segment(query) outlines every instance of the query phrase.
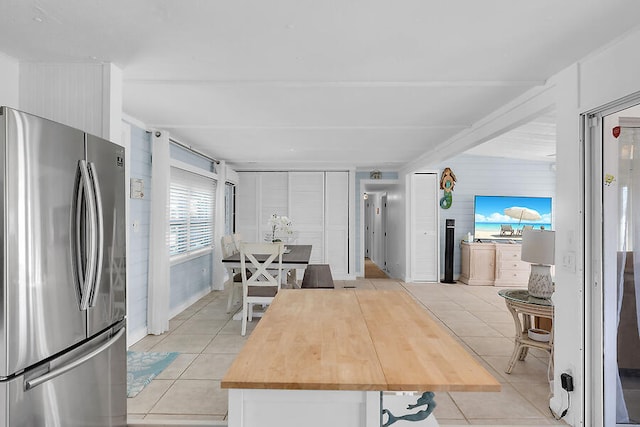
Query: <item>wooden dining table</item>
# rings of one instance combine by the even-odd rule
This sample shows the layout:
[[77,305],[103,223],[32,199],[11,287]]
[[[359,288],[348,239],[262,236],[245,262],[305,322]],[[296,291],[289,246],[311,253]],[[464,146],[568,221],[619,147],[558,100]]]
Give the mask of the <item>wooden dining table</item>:
[[[303,269],[309,264],[311,253],[312,245],[285,245],[285,251],[282,257],[282,266],[284,270],[295,269]],[[240,268],[241,264],[240,253],[238,252],[230,256],[222,259],[223,265],[227,268]],[[255,257],[260,261],[266,260],[266,256],[260,257],[259,255]]]
[[[391,416],[404,420],[420,418],[421,422],[401,423],[397,426],[438,426],[434,416],[426,412],[435,408],[433,391],[500,391],[500,383],[405,291],[373,290],[296,289],[280,291],[265,316],[259,323],[221,381],[221,387],[229,390],[229,427],[380,427],[393,421]],[[419,392],[413,396],[393,394],[389,392]],[[413,410],[407,410],[407,402],[415,405]]]
[[[296,245],[286,244],[282,258],[283,284],[286,283],[291,287],[298,287],[297,280],[297,269],[304,269],[309,264],[312,250],[312,245]],[[241,264],[240,253],[237,252],[232,255],[222,259],[223,267],[230,269],[241,269]],[[267,256],[256,256],[258,261],[264,261]],[[256,316],[260,317],[259,312]]]

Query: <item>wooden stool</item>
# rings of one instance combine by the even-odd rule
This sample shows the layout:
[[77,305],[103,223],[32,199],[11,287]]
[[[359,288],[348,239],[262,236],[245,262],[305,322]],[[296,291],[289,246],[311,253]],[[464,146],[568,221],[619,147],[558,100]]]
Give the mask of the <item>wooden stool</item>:
[[306,267],[302,281],[301,288],[334,288],[334,285],[329,264],[311,264]]

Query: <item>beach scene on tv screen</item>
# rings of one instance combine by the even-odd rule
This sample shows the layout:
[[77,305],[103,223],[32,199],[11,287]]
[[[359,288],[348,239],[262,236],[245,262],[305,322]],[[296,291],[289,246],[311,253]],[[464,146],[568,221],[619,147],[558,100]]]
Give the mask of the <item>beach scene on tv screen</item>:
[[475,220],[474,235],[475,239],[520,239],[524,230],[528,228],[552,230],[551,215],[552,198],[548,197],[523,197],[501,196],[476,196],[474,206]]

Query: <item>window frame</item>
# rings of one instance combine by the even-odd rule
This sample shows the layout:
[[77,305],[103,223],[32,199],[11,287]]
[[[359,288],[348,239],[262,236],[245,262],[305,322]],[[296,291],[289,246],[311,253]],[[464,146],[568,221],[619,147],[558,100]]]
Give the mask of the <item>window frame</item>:
[[[212,253],[214,250],[216,209],[217,205],[216,201],[217,195],[217,187],[219,184],[218,175],[215,173],[190,164],[172,158],[170,161],[169,191],[168,198],[169,206],[166,208],[170,209],[171,199],[171,173],[173,168],[179,169],[212,180],[215,184],[212,195],[213,205],[213,209],[211,219],[211,242],[209,246],[176,254],[169,254],[170,265],[172,266]],[[170,237],[171,219],[169,213],[167,216],[167,248],[170,252]]]

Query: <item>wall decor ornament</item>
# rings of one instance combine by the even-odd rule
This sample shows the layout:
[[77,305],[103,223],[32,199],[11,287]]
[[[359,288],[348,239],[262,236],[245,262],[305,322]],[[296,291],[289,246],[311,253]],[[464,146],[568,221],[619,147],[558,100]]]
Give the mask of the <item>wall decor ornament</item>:
[[441,176],[440,185],[440,189],[442,189],[444,193],[439,203],[441,208],[445,209],[449,209],[452,204],[452,192],[454,188],[456,180],[455,174],[453,172],[448,166],[443,171]]

